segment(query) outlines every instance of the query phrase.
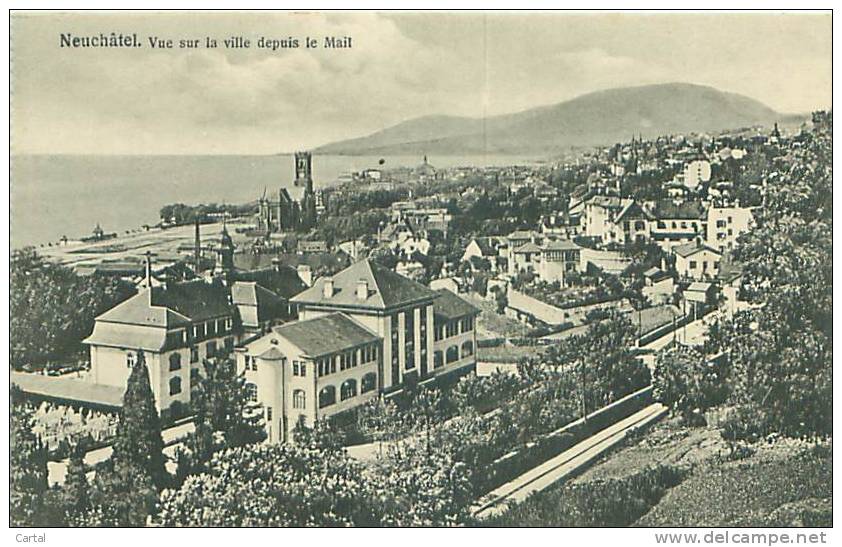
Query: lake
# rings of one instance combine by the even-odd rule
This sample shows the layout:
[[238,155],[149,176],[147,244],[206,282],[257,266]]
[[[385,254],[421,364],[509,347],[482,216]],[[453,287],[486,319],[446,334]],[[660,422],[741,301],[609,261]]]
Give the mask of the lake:
[[[266,187],[268,193],[276,194],[278,187],[293,180],[293,155],[252,156],[72,156],[30,155],[11,157],[11,248],[57,241],[63,235],[73,238],[89,235],[98,222],[106,232],[119,232],[159,222],[158,210],[165,204],[179,202],[188,204],[209,203],[242,203],[256,200]],[[313,177],[316,188],[331,186],[341,175],[377,166],[381,157],[363,156],[315,156],[313,160]],[[535,158],[507,156],[443,156],[429,158],[430,163],[441,168],[460,166],[496,166],[533,163]],[[421,164],[422,158],[415,156],[386,156],[383,168],[412,167]]]

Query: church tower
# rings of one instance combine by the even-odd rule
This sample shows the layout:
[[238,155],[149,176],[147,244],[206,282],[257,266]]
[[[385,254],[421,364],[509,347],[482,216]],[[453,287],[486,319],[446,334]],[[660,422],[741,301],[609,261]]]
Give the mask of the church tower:
[[295,152],[295,177],[294,186],[304,186],[308,194],[313,192],[312,169],[312,158],[310,152]]

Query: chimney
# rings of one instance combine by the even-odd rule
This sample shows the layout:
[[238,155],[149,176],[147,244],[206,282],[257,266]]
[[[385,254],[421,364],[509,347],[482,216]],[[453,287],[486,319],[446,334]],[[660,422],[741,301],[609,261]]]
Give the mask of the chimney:
[[332,277],[326,277],[324,281],[323,288],[323,294],[324,298],[331,298],[334,293],[334,282]]
[[363,301],[368,298],[368,282],[364,279],[359,279],[357,285],[357,289],[356,294],[358,300]]
[[201,267],[200,263],[201,255],[201,246],[200,227],[200,223],[198,219],[195,222],[195,230],[194,253],[194,265],[196,269],[196,273],[200,272]]
[[299,277],[305,285],[309,287],[312,286],[312,272],[310,266],[305,264],[302,264],[297,266],[297,272]]
[[147,251],[146,255],[146,282],[148,298],[148,305],[152,307],[152,267],[151,252]]

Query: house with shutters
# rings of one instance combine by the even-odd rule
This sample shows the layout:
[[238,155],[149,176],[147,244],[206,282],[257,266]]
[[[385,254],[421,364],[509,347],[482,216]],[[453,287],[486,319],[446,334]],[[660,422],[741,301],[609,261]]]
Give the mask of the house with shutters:
[[714,279],[718,276],[722,255],[718,250],[707,245],[698,240],[693,242],[675,247],[674,251],[675,257],[675,269],[680,278],[700,281]]

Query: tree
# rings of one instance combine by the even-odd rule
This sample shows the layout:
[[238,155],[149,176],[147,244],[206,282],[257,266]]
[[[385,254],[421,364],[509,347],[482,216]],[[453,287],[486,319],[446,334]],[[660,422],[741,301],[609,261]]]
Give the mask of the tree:
[[167,484],[169,476],[165,468],[164,446],[161,434],[160,418],[155,405],[155,398],[151,388],[148,370],[143,352],[139,351],[134,365],[128,379],[115,440],[112,458],[115,462],[115,469],[125,469],[134,466],[144,470],[155,485],[160,489]]
[[266,437],[262,409],[259,404],[251,401],[244,375],[237,373],[236,362],[227,357],[204,360],[205,375],[201,380],[198,400],[194,404],[194,411],[209,423],[212,431],[219,432],[223,435],[225,446],[232,448],[263,441]]
[[704,424],[703,412],[724,402],[726,398],[728,374],[727,367],[723,366],[726,360],[720,359],[713,361],[692,348],[681,346],[676,346],[658,353],[653,377],[654,397],[670,407],[687,422],[693,424]]
[[314,442],[308,445],[274,444],[249,445],[220,452],[212,459],[208,472],[188,477],[179,489],[163,491],[157,521],[164,526],[378,526],[384,521],[384,506],[380,500],[390,494],[384,489],[380,489],[359,462],[351,458],[342,450],[323,447]]
[[79,276],[73,270],[46,260],[30,248],[13,252],[10,265],[10,341],[11,365],[17,369],[27,364],[40,365],[48,361],[78,359],[83,349],[81,342],[92,331],[95,317],[135,294],[135,289],[131,284],[117,278],[100,276]]
[[87,479],[85,465],[83,461],[84,449],[77,448],[71,455],[64,484],[62,487],[63,501],[64,508],[68,516],[68,520],[72,520],[75,516],[83,514],[89,510],[90,506],[90,486]]
[[177,478],[179,483],[188,475],[204,471],[213,454],[224,448],[231,448],[262,441],[266,438],[261,405],[250,400],[243,375],[237,375],[235,360],[225,357],[205,359],[204,364],[205,373],[191,390],[191,403],[194,413],[194,429],[183,442],[177,456],[178,464]]
[[153,482],[146,469],[129,460],[113,458],[97,472],[91,489],[90,508],[86,511],[70,518],[71,525],[87,527],[135,527],[146,526],[148,517],[154,510],[157,497],[157,491]]
[[44,502],[44,496],[48,489],[47,453],[42,443],[33,432],[33,409],[24,403],[14,404],[11,409],[10,452],[10,525],[17,527],[47,526],[56,524],[46,521],[46,508]]

